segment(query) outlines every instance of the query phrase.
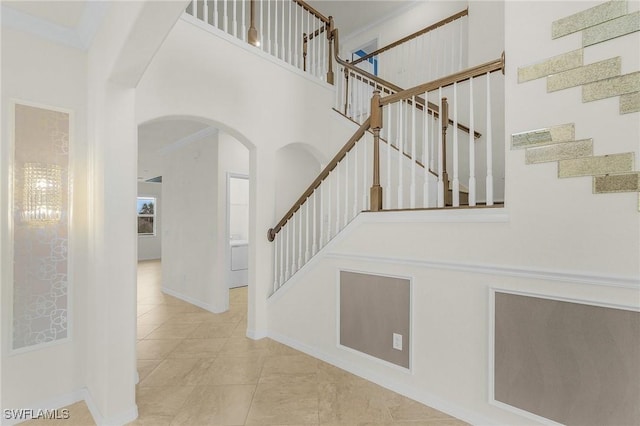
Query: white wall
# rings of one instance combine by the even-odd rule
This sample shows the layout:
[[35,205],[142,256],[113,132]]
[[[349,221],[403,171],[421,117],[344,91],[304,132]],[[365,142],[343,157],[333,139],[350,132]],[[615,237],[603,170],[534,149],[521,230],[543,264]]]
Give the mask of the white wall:
[[[1,196],[0,231],[2,250],[0,269],[2,273],[1,279],[2,367],[2,408],[18,408],[37,407],[40,402],[50,401],[56,398],[77,399],[79,390],[84,384],[82,351],[86,335],[86,287],[82,284],[88,280],[87,261],[88,246],[87,221],[87,166],[85,161],[87,153],[86,136],[87,79],[86,56],[84,52],[54,44],[32,36],[10,29],[2,25],[2,147],[0,165]],[[71,337],[52,346],[35,348],[27,352],[10,354],[11,341],[12,271],[12,240],[7,213],[10,209],[12,146],[10,131],[10,102],[11,100],[33,102],[41,105],[69,109],[73,114],[70,142],[70,170],[73,174],[73,219],[70,226],[69,253],[69,309],[68,318]]]
[[[550,22],[597,4],[570,2],[507,2],[504,9],[506,54],[505,113],[506,208],[500,209],[409,213],[361,216],[339,242],[332,244],[314,266],[285,286],[269,303],[269,330],[273,337],[414,398],[475,424],[540,424],[534,419],[490,404],[491,356],[490,288],[500,288],[591,303],[615,305],[640,310],[640,222],[637,193],[593,195],[591,178],[557,179],[556,164],[524,165],[524,151],[510,151],[509,134],[575,121],[577,138],[594,137],[596,154],[633,151],[638,155],[639,114],[618,115],[617,98],[582,104],[578,88],[547,94],[544,80],[517,84],[517,68],[579,47],[579,34],[551,41]],[[337,276],[344,269],[412,278],[413,361],[411,374],[337,347]],[[623,73],[638,69],[638,33],[585,50],[586,64],[615,55],[623,55]],[[485,2],[477,2],[472,6],[477,9]]]
[[162,224],[162,216],[161,212],[162,198],[161,194],[162,190],[162,184],[160,183],[138,182],[138,197],[143,197],[147,196],[156,198],[155,219],[156,232],[155,235],[148,235],[138,236],[138,260],[144,260],[161,259]]
[[[273,282],[272,244],[266,240],[266,231],[275,224],[275,153],[280,147],[295,141],[302,141],[316,146],[329,156],[336,152],[347,139],[333,140],[329,137],[329,126],[325,125],[332,113],[333,88],[321,82],[314,82],[307,76],[291,67],[281,65],[260,51],[226,36],[213,37],[198,25],[179,20],[158,52],[140,83],[137,93],[137,116],[140,123],[160,117],[183,116],[196,117],[241,141],[250,151],[251,196],[249,274],[249,334],[253,336],[265,335],[266,327],[266,295]],[[211,56],[203,52],[217,52]],[[165,258],[170,254],[163,252]]]
[[302,144],[292,144],[279,149],[276,153],[276,167],[277,171],[276,180],[276,186],[277,190],[275,195],[277,216],[280,218],[288,211],[318,175],[321,170],[321,164]]
[[214,134],[189,144],[166,155],[163,164],[162,204],[160,208],[163,218],[162,250],[163,254],[162,269],[162,287],[164,291],[214,312],[220,312],[224,302],[214,295],[215,284],[218,279],[217,272],[220,268],[216,242],[222,235],[218,227],[218,177],[217,173],[218,155],[218,134]]

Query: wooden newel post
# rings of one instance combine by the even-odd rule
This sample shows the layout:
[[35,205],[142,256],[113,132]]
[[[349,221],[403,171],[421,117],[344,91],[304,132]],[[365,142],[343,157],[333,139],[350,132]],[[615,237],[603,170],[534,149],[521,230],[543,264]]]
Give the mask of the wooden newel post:
[[334,85],[334,77],[332,60],[333,40],[334,40],[333,35],[333,19],[330,15],[329,19],[329,23],[326,27],[328,48],[328,60],[327,83]]
[[308,37],[306,33],[303,33],[303,71],[306,71],[306,66],[307,60],[306,62],[308,51]]
[[380,90],[375,90],[371,102],[371,111],[370,128],[372,129],[374,137],[373,154],[373,183],[370,192],[370,211],[381,211],[383,207],[383,192],[380,183],[380,131],[383,125],[382,108],[380,104]]
[[259,46],[260,44],[258,37],[257,30],[255,26],[255,0],[250,0],[250,26],[248,30],[248,42],[254,46]]
[[447,130],[449,123],[449,111],[447,98],[443,97],[441,101],[441,107],[440,111],[441,115],[442,137],[442,155],[443,161],[442,178],[444,185],[444,191],[445,205],[453,205],[453,199],[452,195],[449,191],[449,182],[447,170],[447,149],[446,136]]

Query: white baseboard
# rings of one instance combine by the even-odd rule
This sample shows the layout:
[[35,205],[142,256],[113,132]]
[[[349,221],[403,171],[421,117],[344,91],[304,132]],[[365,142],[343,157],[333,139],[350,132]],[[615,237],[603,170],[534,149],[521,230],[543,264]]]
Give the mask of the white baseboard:
[[323,352],[315,348],[283,335],[270,331],[267,336],[272,339],[351,373],[357,376],[377,384],[385,388],[443,412],[457,418],[472,424],[483,425],[496,425],[499,424],[475,412],[470,411],[458,405],[442,399],[417,387],[408,385],[392,380],[385,376],[371,371],[356,364]]
[[[137,405],[134,404],[132,408],[116,416],[109,418],[105,418],[99,410],[87,388],[83,387],[69,393],[51,398],[22,408],[36,412],[41,409],[54,410],[59,410],[65,407],[81,401],[85,402],[95,422],[99,426],[121,426],[131,422],[138,417]],[[22,422],[28,419],[6,419],[3,411],[2,426],[11,426]]]
[[246,334],[247,337],[254,340],[259,340],[264,338],[269,337],[268,332],[267,330],[259,330],[247,329]]
[[[54,410],[59,409],[83,400],[85,396],[84,389],[79,389],[74,391],[32,404],[25,407],[19,407],[21,409],[37,411],[41,409]],[[18,407],[3,407],[2,425],[7,426],[14,425],[22,422],[28,419],[6,419],[4,410],[18,408]]]
[[163,287],[162,292],[169,295],[177,298],[186,302],[194,305],[213,313],[218,314],[226,311],[228,309],[217,309],[214,306],[193,298],[189,296],[184,295],[176,291]]

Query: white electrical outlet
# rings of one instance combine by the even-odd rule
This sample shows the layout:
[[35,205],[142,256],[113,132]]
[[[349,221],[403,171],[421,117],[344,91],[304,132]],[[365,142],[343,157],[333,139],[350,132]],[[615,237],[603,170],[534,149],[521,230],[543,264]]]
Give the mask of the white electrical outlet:
[[393,333],[393,349],[399,350],[402,351],[403,343],[403,337],[402,335],[397,333]]

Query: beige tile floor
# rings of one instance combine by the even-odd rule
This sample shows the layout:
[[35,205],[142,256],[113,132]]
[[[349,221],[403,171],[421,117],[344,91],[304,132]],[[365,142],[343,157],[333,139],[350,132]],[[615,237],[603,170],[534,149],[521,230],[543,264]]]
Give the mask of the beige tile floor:
[[[245,337],[246,327],[247,293],[246,287],[230,290],[230,310],[222,314],[214,314],[162,293],[160,289],[160,261],[145,261],[138,264],[138,341],[137,345],[139,381],[136,398],[140,417],[129,425],[183,425],[194,426],[217,425],[409,425],[467,425],[465,423],[269,339],[255,341]],[[72,418],[63,423],[68,426],[94,424],[84,402],[69,406]]]

